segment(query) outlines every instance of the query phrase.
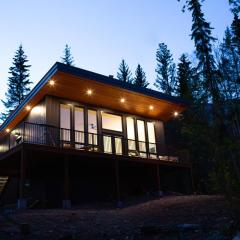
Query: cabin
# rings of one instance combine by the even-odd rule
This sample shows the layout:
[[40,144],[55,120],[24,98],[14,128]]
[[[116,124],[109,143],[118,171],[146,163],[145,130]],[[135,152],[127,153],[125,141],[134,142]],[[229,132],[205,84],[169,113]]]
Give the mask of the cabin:
[[115,201],[119,204],[130,196],[151,195],[161,195],[163,191],[168,191],[188,193],[192,191],[191,164],[186,150],[166,144],[165,140],[164,125],[182,113],[187,107],[187,103],[181,99],[163,94],[153,90],[140,87],[114,79],[113,76],[106,76],[56,62],[53,66],[31,91],[25,99],[11,114],[0,127],[0,200],[2,204],[15,204],[20,209],[37,206],[46,207],[60,207],[69,208],[73,205],[101,200],[108,201]]

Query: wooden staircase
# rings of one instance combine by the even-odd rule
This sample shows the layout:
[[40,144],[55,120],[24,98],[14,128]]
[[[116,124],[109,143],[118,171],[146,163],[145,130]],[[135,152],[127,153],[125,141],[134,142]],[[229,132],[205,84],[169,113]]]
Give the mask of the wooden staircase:
[[3,192],[6,185],[8,181],[9,177],[5,176],[0,176],[0,197],[2,193]]

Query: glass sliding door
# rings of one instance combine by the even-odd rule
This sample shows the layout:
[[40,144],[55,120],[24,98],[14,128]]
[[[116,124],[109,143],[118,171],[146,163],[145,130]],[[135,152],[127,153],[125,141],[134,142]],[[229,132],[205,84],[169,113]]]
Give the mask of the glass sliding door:
[[115,142],[115,153],[118,155],[122,155],[123,154],[122,145],[122,138],[118,137],[116,137],[114,138]]
[[[114,114],[102,112],[101,114],[102,118],[102,130],[103,134],[107,133],[105,134],[107,135],[103,136],[103,142],[104,152],[107,153],[115,153],[118,155],[122,155],[123,152],[122,147],[122,138],[119,136],[117,136],[123,132],[122,119],[122,117],[123,116]],[[109,136],[109,134],[112,134],[112,136]],[[117,132],[119,133],[114,133]]]
[[137,154],[136,147],[136,141],[135,132],[134,119],[131,117],[127,117],[126,119],[127,127],[127,131],[128,147],[128,155],[133,156],[131,155],[135,156]]
[[113,153],[112,146],[112,140],[111,136],[103,136],[103,143],[104,153],[108,153],[111,154]]
[[[98,134],[97,136],[98,131],[97,120],[97,111],[93,110],[88,110],[88,142],[90,145],[97,146],[98,144]],[[94,150],[96,150],[95,148]]]
[[70,147],[71,143],[71,110],[70,106],[63,104],[61,104],[60,107],[60,129],[61,127],[60,133],[60,137],[61,143],[62,143],[64,147]]
[[141,157],[145,157],[147,156],[146,151],[146,138],[145,129],[145,125],[143,120],[137,120],[137,124],[138,138],[139,153]]
[[156,143],[155,130],[154,122],[147,122],[147,125],[148,139],[149,155],[150,157],[155,158],[157,157]]
[[85,140],[84,137],[85,137],[84,130],[84,109],[79,107],[75,107],[74,112],[74,120],[75,138],[75,146],[76,148],[80,148],[84,147]]

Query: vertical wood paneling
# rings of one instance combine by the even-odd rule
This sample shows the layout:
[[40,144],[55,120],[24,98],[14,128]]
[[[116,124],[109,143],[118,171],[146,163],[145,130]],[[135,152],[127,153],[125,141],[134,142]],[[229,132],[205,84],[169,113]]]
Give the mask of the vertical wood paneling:
[[50,125],[58,127],[60,126],[60,104],[58,99],[54,97],[50,96],[46,96],[46,122],[49,126]]

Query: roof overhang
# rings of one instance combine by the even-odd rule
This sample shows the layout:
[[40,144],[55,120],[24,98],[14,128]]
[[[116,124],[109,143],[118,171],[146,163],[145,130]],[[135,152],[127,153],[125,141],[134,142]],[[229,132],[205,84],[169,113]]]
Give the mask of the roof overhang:
[[[186,109],[187,105],[186,101],[175,97],[169,96],[153,90],[140,87],[127,83],[102,75],[60,63],[56,63],[32,90],[25,99],[11,114],[0,127],[1,135],[7,129],[12,129],[27,116],[28,112],[26,106],[34,107],[39,102],[47,95],[50,95],[69,100],[84,103],[89,105],[98,106],[145,117],[154,119],[158,119],[163,121],[167,121],[174,117],[173,114],[176,111],[180,113]],[[90,89],[92,90],[92,94],[88,96],[86,92]],[[48,83],[53,79],[54,83],[53,86]],[[126,99],[124,103],[119,100],[122,98]]]

